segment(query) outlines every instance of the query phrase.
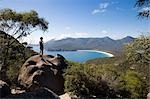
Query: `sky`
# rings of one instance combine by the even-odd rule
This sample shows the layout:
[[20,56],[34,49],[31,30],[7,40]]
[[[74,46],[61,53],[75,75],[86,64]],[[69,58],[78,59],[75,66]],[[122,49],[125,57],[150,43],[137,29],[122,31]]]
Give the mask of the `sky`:
[[103,37],[108,36],[114,39],[120,39],[124,37],[129,36],[137,37],[143,34],[146,35],[150,35],[148,32],[150,32],[150,21],[147,19],[138,19],[137,14],[140,9],[138,9],[134,7],[136,0],[0,0],[0,9],[6,8],[10,8],[18,12],[26,12],[32,10],[34,10],[38,12],[39,16],[45,18],[49,23],[49,28],[46,32],[38,31],[34,32],[30,35],[25,38],[21,40],[26,41],[29,43],[35,44],[39,42],[39,38],[42,36],[44,38],[44,42],[45,42],[52,39],[60,39],[69,37],[78,38],[85,38],[90,37],[94,38],[95,37],[99,38]]

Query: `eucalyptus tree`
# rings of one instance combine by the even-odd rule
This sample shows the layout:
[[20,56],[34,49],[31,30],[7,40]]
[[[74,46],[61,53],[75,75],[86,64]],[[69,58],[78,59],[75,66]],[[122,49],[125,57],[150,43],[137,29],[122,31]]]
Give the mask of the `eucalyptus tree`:
[[[149,74],[150,68],[150,36],[142,36],[136,39],[131,43],[127,45],[126,46],[126,57],[129,63],[129,66],[133,69],[137,71],[144,76],[144,77],[146,81],[149,85],[150,86],[150,72]],[[150,89],[150,87],[148,88]]]
[[21,12],[19,13],[10,9],[1,9],[0,12],[0,30],[5,32],[14,37],[17,39],[21,38],[30,34],[35,31],[39,29],[40,30],[46,31],[48,28],[48,23],[44,18],[40,18],[37,12],[33,10],[29,12]]
[[146,18],[150,18],[150,0],[137,0],[136,4],[134,5],[140,9],[138,15],[139,17]]
[[[5,36],[5,42],[3,42],[5,46],[2,48],[4,52],[3,55],[4,53],[3,57],[4,56],[2,60],[0,61],[2,61],[1,74],[2,72],[5,77],[6,75],[6,73],[8,65],[7,63],[6,65],[7,61],[6,63],[8,56],[9,58],[9,52],[11,45],[17,41],[17,40],[27,36],[28,35],[29,35],[34,32],[38,30],[46,31],[48,28],[48,22],[43,18],[39,17],[38,13],[36,11],[32,10],[28,12],[17,12],[13,10],[6,8],[8,9],[0,9],[0,33],[4,33],[8,35]],[[15,38],[16,39],[11,39],[11,38]]]

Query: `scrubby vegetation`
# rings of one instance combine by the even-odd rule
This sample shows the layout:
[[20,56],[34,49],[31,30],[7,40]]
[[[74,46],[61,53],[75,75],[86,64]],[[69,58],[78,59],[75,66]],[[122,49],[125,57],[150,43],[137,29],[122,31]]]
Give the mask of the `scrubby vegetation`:
[[127,45],[126,48],[126,53],[125,51],[126,57],[131,68],[135,69],[135,71],[136,71],[142,74],[142,76],[143,74],[148,84],[149,83],[150,85],[150,36],[144,37],[146,36],[141,36],[141,37],[137,39],[132,43]]
[[120,52],[120,55],[116,55],[115,53],[115,57],[111,57],[99,58],[93,59],[86,61],[86,64],[93,64],[97,65],[104,64],[110,64],[117,65],[121,63],[125,60],[125,54],[124,56],[122,52],[122,55]]
[[148,85],[146,83],[143,77],[140,73],[137,72],[132,70],[128,70],[127,72],[126,70],[126,73],[121,75],[119,79],[120,81],[118,84],[118,88],[121,92],[120,91],[121,96],[128,98],[136,99],[139,98],[144,98],[147,94],[148,91],[147,90]]
[[[149,74],[150,68],[150,37],[141,36],[141,37],[136,39],[131,43],[125,46],[125,51],[122,55],[109,58],[90,60],[84,64],[69,62],[69,66],[67,68],[64,73],[65,85],[65,91],[70,92],[75,95],[83,99],[94,98],[127,98],[131,99],[146,98],[146,94],[150,91],[150,72]],[[17,39],[21,38],[30,34],[35,30],[39,29],[44,31],[48,29],[48,22],[43,19],[44,18],[39,18],[38,13],[34,11],[27,12],[23,13],[18,13],[10,9],[2,9],[0,12],[0,79],[5,81],[9,80],[13,84],[17,83],[17,78],[20,68],[25,61],[30,57],[36,53],[19,42]],[[140,8],[149,5],[149,0],[137,0],[136,6]],[[148,18],[150,17],[149,10],[145,11],[139,12],[139,16]]]
[[[0,62],[0,79],[5,81],[7,82],[11,82],[16,78],[20,67],[27,58],[28,58],[35,53],[28,48],[25,47],[25,45],[19,43],[18,39],[21,39],[26,36],[37,30],[39,30],[46,31],[48,28],[48,23],[44,18],[40,18],[37,12],[32,10],[33,11],[25,12],[17,12],[11,9],[7,8],[8,9],[0,9],[0,49],[1,53]],[[26,44],[25,42],[24,44]],[[16,83],[16,80],[15,81]]]
[[114,94],[114,90],[111,89],[112,85],[113,87],[112,83],[116,84],[117,79],[116,79],[118,75],[115,69],[112,65],[101,65],[101,66],[82,64],[74,63],[70,63],[70,67],[66,70],[64,75],[65,79],[65,87],[66,91],[70,92],[74,92],[72,93],[75,94],[81,97],[91,98],[95,96],[100,97],[118,97]]
[[[19,41],[15,39],[11,36],[3,32],[0,32],[0,63],[1,61],[0,69],[1,67],[0,72],[1,72],[0,79],[4,79],[5,80],[9,79],[11,81],[9,82],[15,83],[17,79],[19,71],[19,70],[22,65],[27,59],[33,55],[37,54],[37,53],[30,49],[24,46],[23,44],[19,43]],[[10,45],[8,49],[6,45],[6,43],[9,41],[14,41],[14,42],[11,46]],[[5,78],[5,75],[3,75],[3,70],[7,71],[6,72],[6,74],[8,78]],[[5,65],[5,66],[3,65],[4,63]]]
[[150,84],[149,79],[150,63],[150,37],[146,37],[142,36],[131,43],[125,46],[125,51],[124,55],[118,56],[116,56],[112,58],[108,58],[91,60],[84,64],[73,63],[69,63],[70,65],[66,70],[65,75],[64,73],[65,81],[65,90],[81,97],[87,98],[95,96],[96,97],[103,97],[114,98],[118,97],[123,98],[134,98],[132,99],[139,98],[145,98],[148,92]]

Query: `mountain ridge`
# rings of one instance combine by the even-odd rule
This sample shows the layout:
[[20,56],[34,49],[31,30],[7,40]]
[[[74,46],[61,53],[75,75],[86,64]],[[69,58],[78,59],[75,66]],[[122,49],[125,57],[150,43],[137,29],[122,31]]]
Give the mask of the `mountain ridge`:
[[[69,39],[106,39],[117,40],[128,39],[126,38],[131,39],[135,39],[135,38],[131,36],[127,36],[119,39],[114,39],[108,36],[104,36],[106,37],[84,37],[86,38],[82,37],[77,38],[69,37],[68,37],[60,39],[53,39],[46,41],[46,43],[50,41],[59,41]],[[35,43],[35,45],[36,45],[36,44]]]
[[100,50],[110,52],[122,52],[123,46],[128,43],[132,42],[135,38],[134,38],[130,36],[124,37],[125,38],[115,40],[111,38],[106,36],[107,37],[99,38],[66,38],[58,40],[50,40],[45,43],[45,49],[50,51],[57,50],[66,50],[64,51],[73,50],[95,50],[93,49]]

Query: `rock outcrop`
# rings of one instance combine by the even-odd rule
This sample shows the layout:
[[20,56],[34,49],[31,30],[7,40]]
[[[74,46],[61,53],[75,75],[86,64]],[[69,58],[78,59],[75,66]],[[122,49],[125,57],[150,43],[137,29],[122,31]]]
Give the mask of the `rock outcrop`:
[[150,93],[147,94],[147,99],[150,99]]
[[0,81],[0,98],[3,98],[11,94],[11,90],[8,84],[5,82],[1,80]]
[[64,89],[64,80],[62,75],[64,67],[65,69],[67,65],[63,56],[59,55],[55,56],[46,55],[40,56],[41,55],[36,55],[34,56],[33,56],[26,61],[21,68],[20,71],[18,79],[19,83],[24,86],[24,87],[30,91],[33,91],[39,88],[44,87],[48,88],[52,91],[59,95],[63,93]]

